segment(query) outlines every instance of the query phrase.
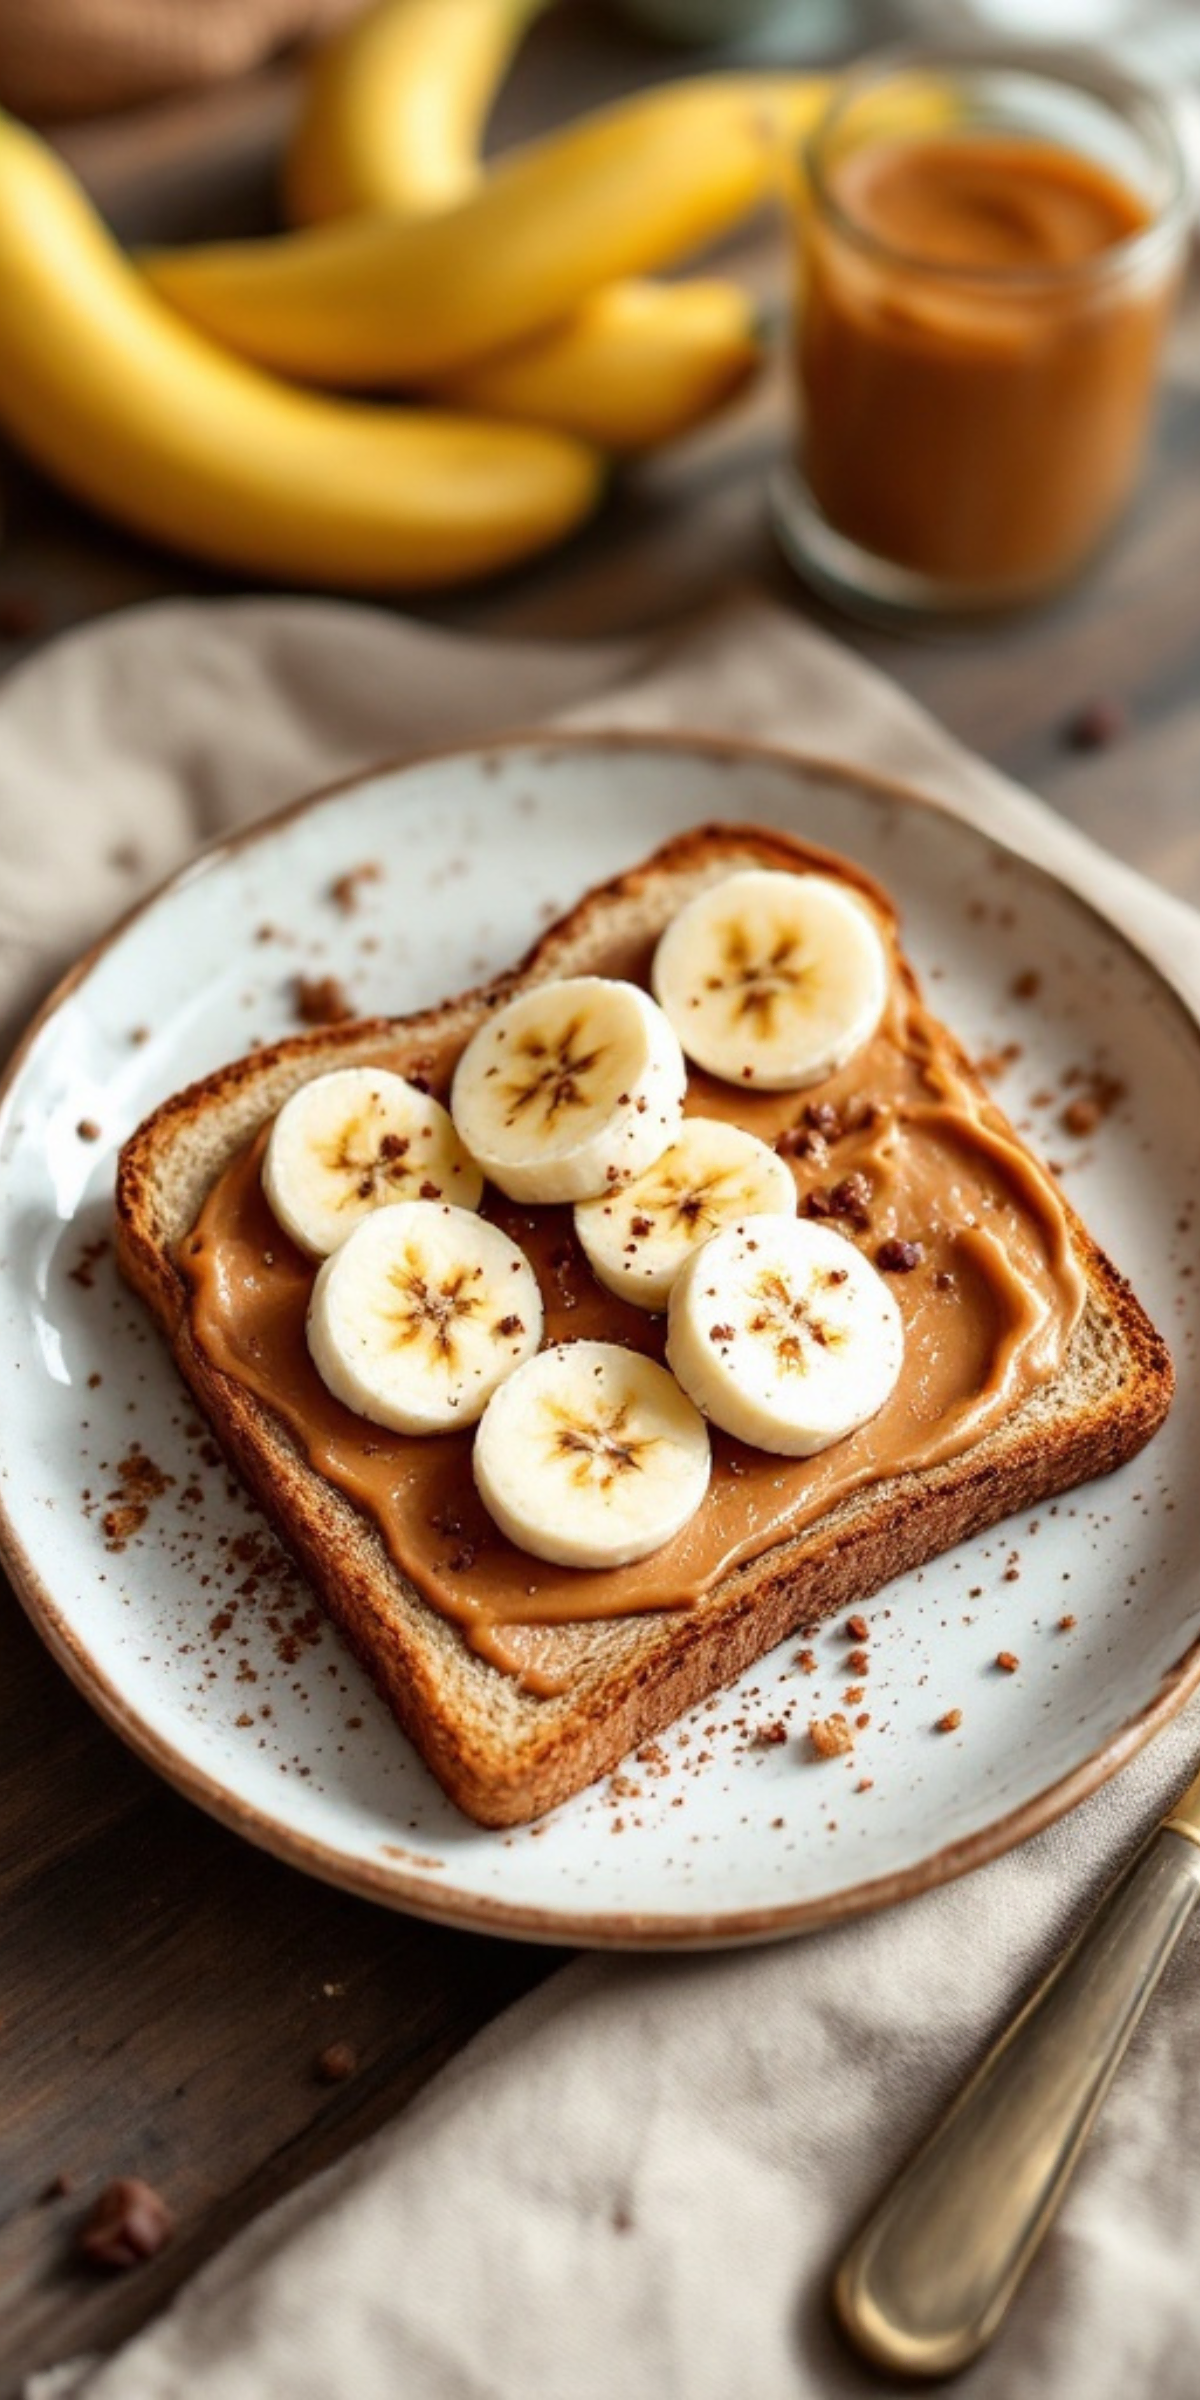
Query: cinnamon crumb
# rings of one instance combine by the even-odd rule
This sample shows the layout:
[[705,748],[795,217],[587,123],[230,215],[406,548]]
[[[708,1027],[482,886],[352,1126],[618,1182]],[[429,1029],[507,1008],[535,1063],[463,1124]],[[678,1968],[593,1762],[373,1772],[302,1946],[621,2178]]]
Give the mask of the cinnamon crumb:
[[859,1613],[849,1617],[844,1623],[844,1633],[857,1644],[867,1641],[870,1634],[870,1625]]
[[824,1718],[815,1718],[809,1722],[808,1733],[813,1751],[817,1757],[823,1760],[847,1753],[854,1748],[854,1736],[848,1721],[843,1713],[836,1711]]
[[1074,1614],[1067,1613],[1060,1616],[1058,1623],[1058,1630],[1067,1631],[1074,1629],[1078,1621]]
[[308,977],[300,974],[293,979],[293,1004],[295,1012],[303,1023],[313,1026],[329,1026],[350,1020],[356,1014],[341,981],[335,976]]
[[329,896],[334,905],[345,915],[353,915],[358,911],[360,886],[381,881],[383,872],[379,862],[366,862],[338,876],[329,887]]
[[857,1648],[848,1655],[847,1665],[849,1672],[861,1676],[869,1672],[870,1660],[869,1652],[861,1648]]
[[357,2071],[358,2059],[354,2047],[348,2041],[335,2041],[324,2048],[317,2056],[314,2062],[314,2072],[317,2080],[327,2084],[335,2084],[349,2079]]
[[997,1668],[1007,1673],[1013,1673],[1018,1670],[1020,1662],[1018,1656],[1010,1651],[1003,1650],[997,1653],[996,1662]]
[[797,1653],[795,1662],[803,1673],[807,1676],[811,1676],[817,1672],[817,1660],[812,1648],[804,1647]]
[[81,1119],[76,1126],[77,1137],[82,1141],[92,1144],[101,1138],[102,1129],[97,1121],[89,1117]]
[[759,1726],[751,1736],[752,1746],[766,1748],[783,1744],[787,1738],[787,1728],[781,1718]]
[[79,2250],[92,2264],[116,2270],[128,2269],[156,2255],[172,2237],[175,2229],[174,2215],[158,2192],[138,2177],[120,2177],[106,2184],[97,2196],[77,2236]]
[[864,1687],[858,1684],[847,1686],[843,1694],[843,1700],[847,1706],[855,1706],[861,1703],[864,1697]]
[[934,1729],[940,1733],[950,1733],[955,1731],[962,1725],[962,1709],[956,1707],[948,1710],[936,1721]]

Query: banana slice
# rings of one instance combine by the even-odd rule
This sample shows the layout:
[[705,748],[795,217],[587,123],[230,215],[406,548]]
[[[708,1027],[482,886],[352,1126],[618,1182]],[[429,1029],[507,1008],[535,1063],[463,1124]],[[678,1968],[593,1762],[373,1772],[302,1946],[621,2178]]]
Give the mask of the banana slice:
[[542,1559],[570,1567],[603,1568],[628,1564],[657,1550],[683,1528],[704,1498],[711,1466],[709,1436],[702,1418],[669,1374],[652,1360],[612,1343],[582,1341],[548,1348],[511,1376],[490,1402],[476,1436],[473,1461],[476,1486],[492,1518],[512,1543]]
[[791,1089],[822,1079],[842,1066],[874,1033],[888,996],[888,960],[883,940],[866,906],[830,877],[748,869],[699,894],[669,925],[657,945],[652,971],[652,987],[689,1057],[718,1078],[767,1090]]
[[619,1298],[650,1310],[665,1309],[674,1280],[690,1256],[723,1226],[757,1212],[794,1216],[797,1196],[794,1178],[785,1161],[756,1137],[728,1122],[691,1116],[652,1167],[621,1190],[575,1207],[575,1231],[596,1278]]
[[375,1423],[409,1434],[435,1433],[475,1423],[501,1381],[537,1351],[544,1317],[537,1280],[521,1250],[497,1228],[462,1208],[415,1201],[380,1209],[357,1226],[319,1270],[306,1322],[310,1353],[326,1387],[351,1410]]
[[653,1162],[673,1137],[681,1121],[686,1069],[678,1040],[662,1012],[645,992],[626,982],[583,976],[544,984],[518,996],[480,1028],[463,1053],[455,1074],[450,1106],[460,1138],[499,1189],[515,1200],[546,1203],[589,1199],[630,1180]]
[[274,1123],[263,1160],[262,1181],[267,1201],[281,1227],[304,1252],[320,1258],[335,1250],[362,1219],[385,1204],[438,1199],[469,1210],[479,1207],[484,1184],[481,1172],[462,1147],[446,1109],[397,1074],[382,1069],[348,1068],[330,1072],[299,1088],[282,1107]]
[[806,1456],[826,1448],[875,1415],[894,1388],[903,1357],[903,1327],[897,1304],[882,1277],[851,1241],[820,1224],[759,1214],[715,1235],[683,1268],[669,1302],[668,1361],[685,1392],[711,1421],[746,1444],[786,1456]]

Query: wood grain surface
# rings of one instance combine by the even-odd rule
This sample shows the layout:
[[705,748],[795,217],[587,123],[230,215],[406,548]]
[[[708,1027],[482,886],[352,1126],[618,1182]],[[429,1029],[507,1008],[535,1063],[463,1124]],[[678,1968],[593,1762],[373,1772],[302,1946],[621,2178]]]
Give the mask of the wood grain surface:
[[[429,1928],[342,1897],[250,1850],[163,1789],[102,1729],[41,1650],[11,1594],[0,1588],[0,2044],[5,2100],[0,2162],[0,2400],[37,2364],[115,2345],[244,2220],[389,2118],[471,2032],[554,1965],[554,1954]],[[836,624],[804,596],[777,559],[765,519],[764,478],[788,438],[783,369],[723,423],[624,481],[601,522],[545,567],[420,612],[458,628],[564,640],[664,624],[741,583],[817,616],[931,707],[965,740],[1035,788],[1112,849],[1197,902],[1200,892],[1200,312],[1193,296],[1179,324],[1144,494],[1112,551],[1078,592],[1052,609],[999,627],[927,641]],[[286,65],[224,92],[109,123],[73,127],[61,142],[122,235],[134,240],[256,229],[272,222],[274,165],[297,74]],[[0,460],[6,515],[0,566],[0,670],[53,632],[135,599],[238,588],[105,528],[12,460]],[[494,133],[503,141],[676,66],[669,54],[636,42],[598,9],[576,5],[543,22],[505,96]],[[176,2241],[151,2264],[107,2280],[73,2260],[73,2231],[100,2184],[121,2173],[143,2174],[169,2197],[181,2223]],[[787,269],[777,227],[759,225],[729,253],[763,297],[783,300]],[[1122,714],[1121,738],[1089,751],[1071,738],[1076,714],[1097,700]],[[318,2080],[316,2057],[333,2040],[352,2043],[358,2071],[337,2086]]]

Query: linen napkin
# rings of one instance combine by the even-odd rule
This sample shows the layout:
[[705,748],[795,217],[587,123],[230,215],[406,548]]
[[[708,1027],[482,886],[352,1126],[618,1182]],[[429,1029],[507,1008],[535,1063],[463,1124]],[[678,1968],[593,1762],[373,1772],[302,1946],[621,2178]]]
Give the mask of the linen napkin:
[[[167,2313],[109,2363],[78,2362],[31,2381],[30,2400],[77,2391],[91,2400],[551,2400],[844,2400],[892,2388],[845,2352],[827,2317],[828,2275],[851,2230],[1114,1871],[1183,1783],[1200,1753],[1200,1704],[1194,1704],[1111,1785],[1011,1856],[902,1908],[765,1950],[691,1958],[578,1959],[484,2032],[387,2129],[258,2220],[184,2290]],[[536,720],[750,732],[904,775],[1062,875],[1135,934],[1200,1010],[1200,922],[963,750],[882,678],[799,621],[748,597],[665,640],[565,651],[524,649],[433,633],[368,610],[278,600],[156,606],[69,636],[12,678],[0,695],[0,1013],[31,1001],[35,982],[196,841],[335,775],[418,744]],[[1002,2335],[958,2387],[973,2400],[1038,2393],[1091,2400],[1193,2400],[1200,2383],[1200,2108],[1192,1954],[1169,1969],[1048,2242]]]

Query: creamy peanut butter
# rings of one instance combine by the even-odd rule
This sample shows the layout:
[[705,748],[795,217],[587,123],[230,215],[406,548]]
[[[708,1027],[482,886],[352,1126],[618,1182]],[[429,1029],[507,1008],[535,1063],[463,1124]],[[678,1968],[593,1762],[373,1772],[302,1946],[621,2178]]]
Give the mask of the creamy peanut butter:
[[[760,1094],[692,1072],[687,1112],[732,1119],[790,1156],[801,1212],[825,1216],[876,1258],[902,1263],[919,1244],[920,1262],[890,1276],[905,1325],[905,1363],[895,1392],[875,1419],[822,1454],[802,1461],[768,1455],[713,1432],[713,1475],[706,1499],[683,1532],[647,1560],[607,1572],[551,1567],[519,1551],[498,1534],[473,1489],[470,1432],[415,1438],[392,1433],[355,1416],[327,1392],[308,1356],[304,1316],[316,1269],[279,1230],[260,1188],[265,1128],[218,1180],[181,1252],[195,1339],[212,1364],[250,1390],[283,1423],[306,1459],[374,1522],[393,1560],[432,1605],[459,1625],[471,1647],[539,1693],[560,1688],[538,1659],[538,1627],[691,1605],[730,1569],[773,1547],[857,1489],[909,1469],[927,1467],[967,1450],[1058,1369],[1085,1296],[1058,1191],[963,1071],[954,1043],[921,1004],[907,969],[896,959],[890,1005],[875,1036],[836,1077],[801,1092]],[[520,1207],[489,1191],[484,1209],[530,1256],[544,1296],[547,1341],[598,1337],[662,1357],[666,1321],[617,1300],[596,1282],[574,1237],[570,1209]],[[621,949],[598,970],[647,982],[652,945]],[[433,1092],[446,1095],[460,1043],[421,1063]],[[377,1064],[413,1072],[413,1050],[381,1048]]]

